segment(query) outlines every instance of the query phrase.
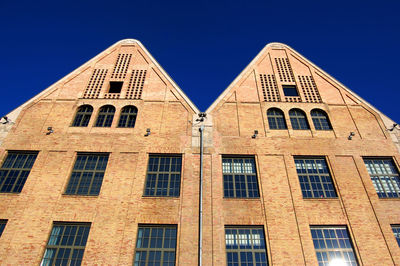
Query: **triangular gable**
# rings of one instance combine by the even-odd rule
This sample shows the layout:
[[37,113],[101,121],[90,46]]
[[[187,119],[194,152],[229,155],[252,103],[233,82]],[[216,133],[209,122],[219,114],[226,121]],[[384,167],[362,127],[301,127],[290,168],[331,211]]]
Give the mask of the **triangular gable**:
[[[310,61],[290,47],[281,43],[269,43],[257,55],[211,105],[206,112],[211,113],[217,110],[226,102],[231,102],[233,92],[237,95],[237,101],[248,102],[249,100],[243,97],[240,100],[240,95],[246,95],[246,90],[249,90],[249,86],[243,86],[243,84],[249,84],[253,83],[257,85],[259,102],[265,101],[276,102],[283,101],[287,102],[292,99],[279,99],[284,97],[281,86],[277,86],[277,83],[294,84],[300,84],[298,89],[302,99],[308,102],[321,102],[321,97],[327,101],[334,104],[361,104],[379,114],[387,127],[392,126],[394,122],[372,105]],[[315,83],[321,84],[325,89],[315,90]],[[253,96],[250,102],[258,101]],[[252,90],[248,95],[255,94]],[[329,95],[326,94],[326,90],[329,90]],[[272,52],[275,56],[270,56]],[[248,80],[253,76],[253,80]],[[293,98],[294,103],[297,100]],[[297,70],[292,71],[292,68]]]
[[[199,113],[199,110],[159,64],[143,45],[140,41],[133,39],[125,39],[114,44],[70,73],[47,88],[37,95],[6,115],[11,121],[15,121],[23,108],[40,100],[46,97],[57,97],[58,93],[57,90],[74,82],[82,82],[82,80],[90,80],[84,84],[79,84],[82,89],[81,98],[93,98],[100,94],[98,88],[100,83],[107,77],[117,81],[123,78],[130,80],[130,85],[127,83],[125,90],[129,90],[129,85],[132,89],[132,92],[126,91],[127,95],[131,95],[131,99],[135,99],[135,95],[142,94],[144,98],[146,93],[152,95],[156,93],[151,91],[146,92],[141,90],[140,81],[147,75],[152,75],[159,78],[151,82],[157,82],[165,85],[165,94],[158,100],[166,100],[166,94],[169,90],[173,91],[180,100],[183,100],[193,112]],[[127,52],[133,46],[137,46],[136,52],[132,55]],[[117,51],[119,52],[117,61],[115,63],[115,56],[109,56]],[[104,66],[112,64],[115,65],[114,69],[108,69]],[[78,75],[85,75],[86,79],[77,78]],[[135,62],[135,67],[129,66],[129,62]],[[166,88],[166,82],[171,84],[172,88]],[[100,98],[107,98],[103,91]],[[128,69],[133,73],[128,73]]]

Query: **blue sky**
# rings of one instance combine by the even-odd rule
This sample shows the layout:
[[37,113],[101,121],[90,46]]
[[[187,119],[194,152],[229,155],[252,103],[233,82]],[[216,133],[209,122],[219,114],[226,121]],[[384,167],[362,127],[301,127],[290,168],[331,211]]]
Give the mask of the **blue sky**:
[[0,115],[6,114],[117,41],[126,38],[132,38],[140,40],[201,111],[205,111],[233,80],[268,42],[282,42],[289,45],[368,101],[394,120],[400,122],[399,104],[400,88],[399,84],[400,56],[396,51],[400,46],[400,1],[241,1],[86,1],[0,1],[0,48],[3,53],[0,62],[0,72],[2,103],[0,107]]

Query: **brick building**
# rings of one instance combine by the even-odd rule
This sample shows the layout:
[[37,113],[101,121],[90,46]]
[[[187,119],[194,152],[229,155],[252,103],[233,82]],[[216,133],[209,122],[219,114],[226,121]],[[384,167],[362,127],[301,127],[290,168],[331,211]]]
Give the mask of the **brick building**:
[[[137,40],[121,40],[7,115],[0,123],[0,265],[188,265],[197,265],[200,249],[202,265],[384,265],[400,265],[400,226],[399,131],[392,120],[288,46],[277,43],[268,44],[205,112],[201,113],[143,46]],[[199,248],[199,234],[202,240]]]

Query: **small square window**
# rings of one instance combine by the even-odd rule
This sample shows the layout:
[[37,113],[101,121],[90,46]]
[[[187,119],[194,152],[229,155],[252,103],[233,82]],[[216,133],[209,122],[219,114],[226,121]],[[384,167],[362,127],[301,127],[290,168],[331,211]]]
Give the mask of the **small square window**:
[[123,84],[123,82],[121,82],[111,81],[110,84],[109,93],[121,93],[122,88]]
[[283,88],[284,94],[285,96],[294,97],[298,97],[299,95],[297,89],[295,85],[284,85]]

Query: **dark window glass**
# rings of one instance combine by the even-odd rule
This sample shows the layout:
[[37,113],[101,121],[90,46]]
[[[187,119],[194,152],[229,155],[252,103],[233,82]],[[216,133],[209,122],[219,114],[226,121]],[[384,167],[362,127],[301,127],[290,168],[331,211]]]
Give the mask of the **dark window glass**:
[[343,226],[336,227],[324,226],[311,226],[311,232],[318,261],[320,266],[341,265],[350,265],[354,266],[358,265],[347,229]]
[[90,229],[90,224],[86,223],[54,223],[46,248],[42,261],[41,266],[65,265],[72,266],[76,266],[81,265],[82,260],[88,236]]
[[98,154],[78,153],[76,160],[65,194],[74,195],[97,195],[99,194],[107,164],[108,160],[108,154]]
[[392,225],[392,229],[395,237],[400,248],[400,225]]
[[258,183],[255,164],[254,158],[233,158],[223,157],[222,162],[223,177],[224,187],[224,197],[231,198],[258,198],[259,196]]
[[120,119],[119,120],[118,127],[133,128],[135,125],[135,123],[137,115],[137,108],[134,106],[125,106],[121,111]]
[[310,129],[309,125],[308,124],[306,116],[304,112],[298,109],[291,109],[289,112],[290,119],[292,126],[293,129],[296,130],[306,130]]
[[87,127],[91,117],[93,111],[93,107],[89,105],[83,105],[78,108],[78,109],[74,120],[72,124],[73,127]]
[[23,152],[9,151],[7,156],[0,170],[0,192],[5,193],[20,193],[26,181],[32,167],[36,159],[38,152]]
[[148,265],[175,266],[175,261],[176,237],[177,233],[176,226],[151,226],[139,225],[135,252],[134,261],[134,265],[137,266]]
[[333,198],[337,197],[331,177],[329,171],[328,167],[324,158],[295,158],[295,162],[296,168],[300,183],[302,192],[304,198]]
[[253,227],[226,227],[225,230],[226,250],[227,254],[227,266],[243,266],[248,265],[267,266],[268,262],[266,250],[265,240],[263,228],[261,227],[251,226]]
[[110,84],[109,93],[120,93],[122,89],[123,83],[124,82],[115,81],[111,81]]
[[296,86],[292,85],[284,85],[283,87],[284,95],[287,96],[294,97],[299,96]]
[[111,127],[115,112],[115,107],[114,107],[110,105],[105,105],[107,106],[102,106],[99,111],[99,112],[95,126],[98,127]]
[[332,128],[329,121],[327,114],[323,111],[321,110],[315,109],[311,111],[311,114],[312,120],[316,130],[331,130]]
[[280,109],[274,108],[272,108],[267,111],[267,114],[269,126],[270,129],[287,129],[285,118],[283,113]]
[[364,161],[368,172],[379,197],[382,198],[396,198],[400,197],[400,181],[398,172],[392,160],[391,159],[375,158],[365,158]]
[[182,162],[181,156],[171,155],[150,155],[149,158],[147,174],[146,185],[144,193],[144,196],[153,196],[178,197],[180,194],[181,166]]
[[0,238],[4,230],[7,223],[7,220],[0,220]]

